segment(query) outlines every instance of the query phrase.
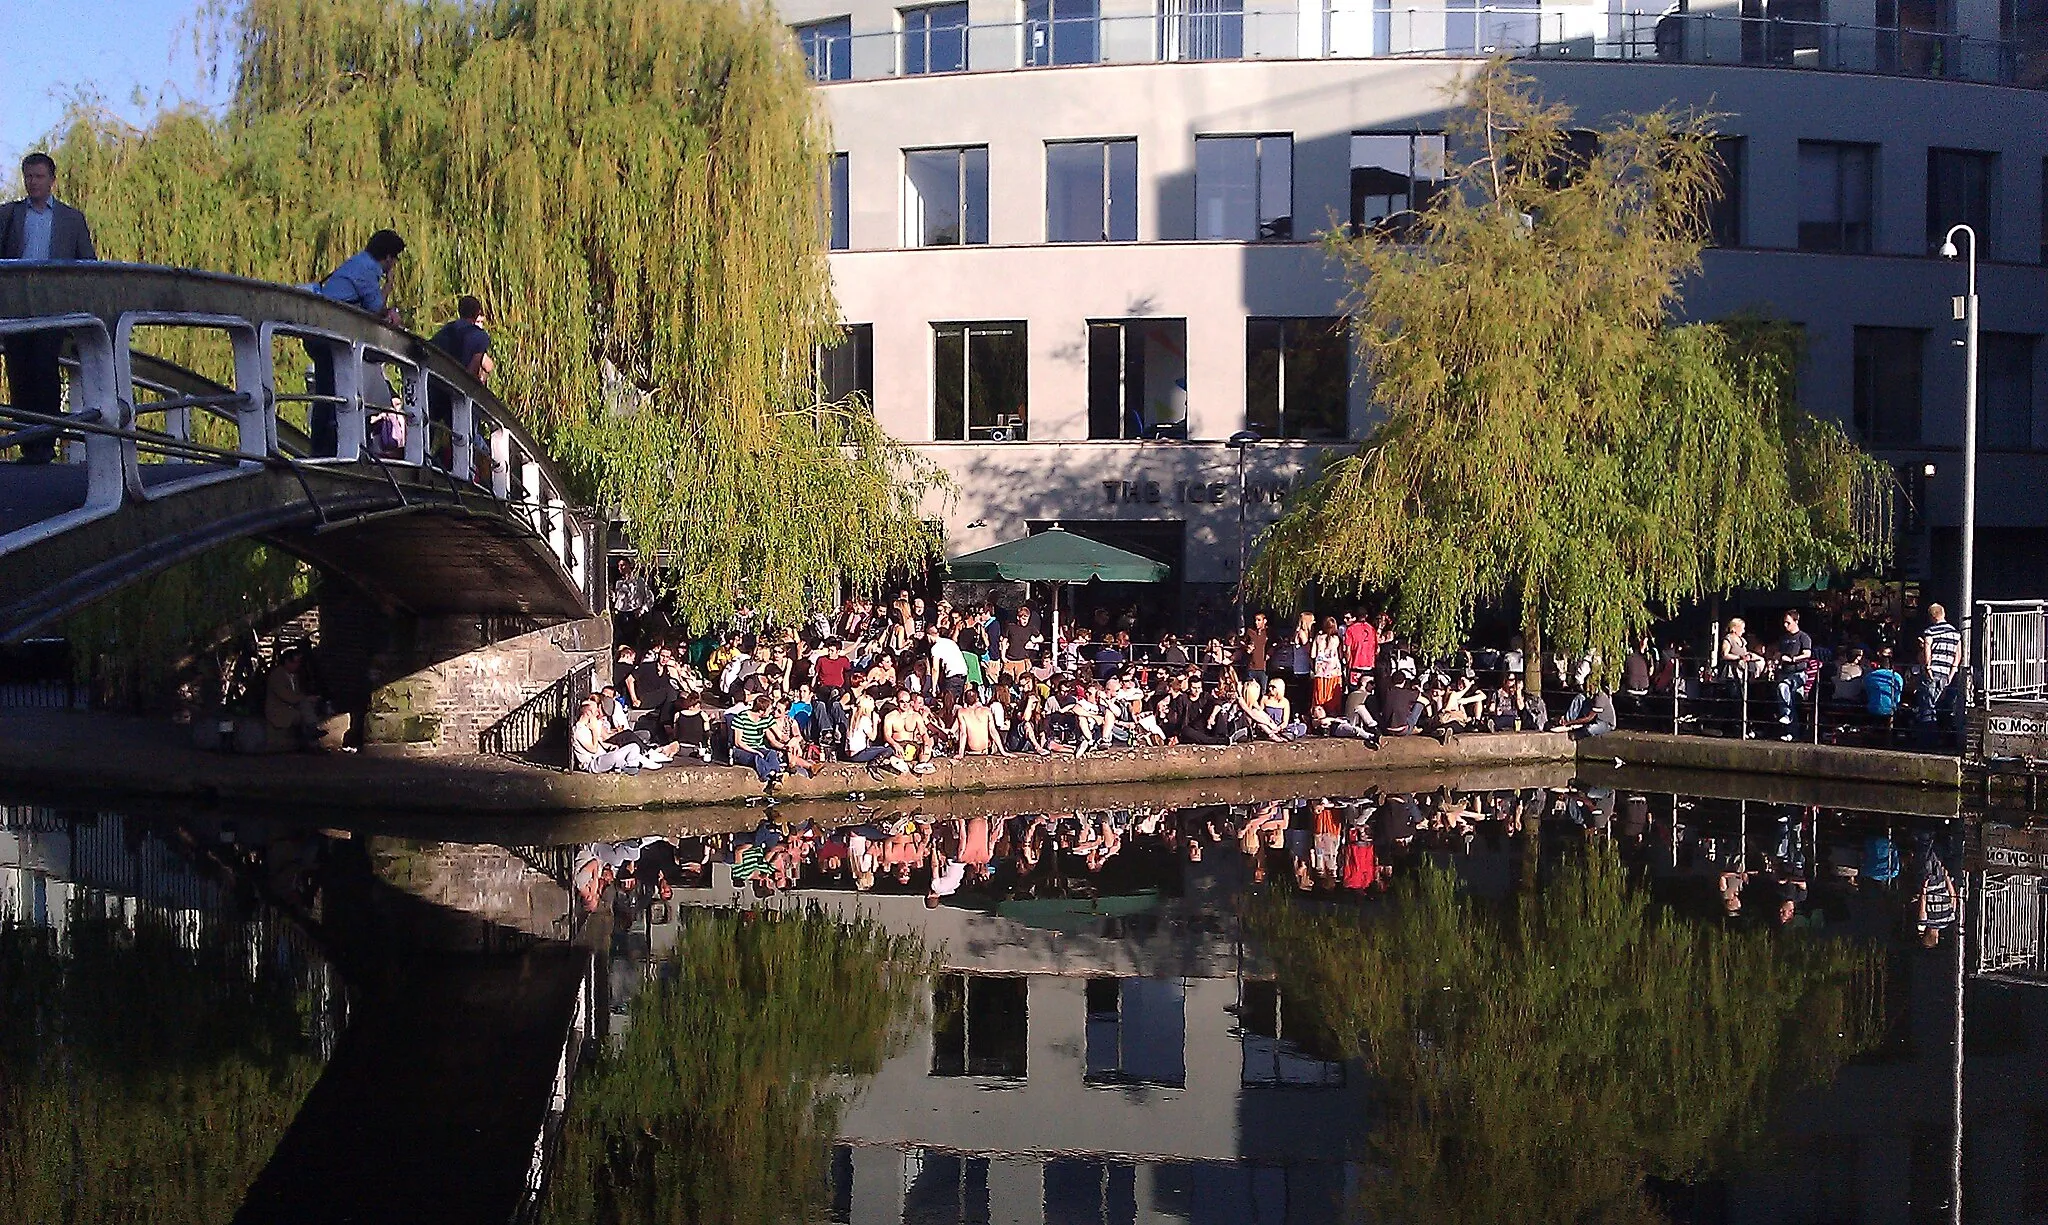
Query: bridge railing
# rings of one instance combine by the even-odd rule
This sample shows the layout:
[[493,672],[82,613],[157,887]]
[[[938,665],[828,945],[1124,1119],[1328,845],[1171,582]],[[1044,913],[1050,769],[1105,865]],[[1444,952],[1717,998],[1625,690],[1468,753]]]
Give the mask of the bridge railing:
[[[159,499],[263,465],[408,468],[438,472],[456,489],[492,499],[535,534],[593,608],[602,603],[601,552],[546,452],[496,397],[447,355],[422,339],[356,310],[294,287],[187,270],[135,265],[0,263],[0,337],[10,361],[46,365],[53,394],[39,404],[0,404],[0,457],[57,441],[59,461],[85,470],[68,504],[31,522],[0,521],[0,556],[115,512],[129,502]],[[218,382],[164,360],[145,344],[168,330],[187,333],[229,358]]]
[[2048,601],[1981,602],[1977,603],[1980,691],[1985,703],[2005,701],[2036,701],[2048,699]]

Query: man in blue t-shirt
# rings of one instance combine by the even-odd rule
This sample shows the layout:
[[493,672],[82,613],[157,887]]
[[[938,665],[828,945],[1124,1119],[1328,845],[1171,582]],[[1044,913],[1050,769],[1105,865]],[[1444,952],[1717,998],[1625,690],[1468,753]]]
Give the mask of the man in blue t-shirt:
[[1887,649],[1879,652],[1863,679],[1866,709],[1870,715],[1889,719],[1895,713],[1903,688],[1903,678],[1892,666],[1892,653]]

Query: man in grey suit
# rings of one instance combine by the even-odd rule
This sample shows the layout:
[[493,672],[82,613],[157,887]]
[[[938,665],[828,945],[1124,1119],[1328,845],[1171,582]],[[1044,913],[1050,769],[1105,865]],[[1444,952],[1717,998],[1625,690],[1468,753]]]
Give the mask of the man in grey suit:
[[[81,211],[57,201],[52,195],[56,174],[54,159],[37,151],[24,158],[21,167],[25,198],[0,205],[0,259],[32,261],[87,261],[97,259],[86,217]],[[61,356],[65,337],[61,332],[14,333],[4,338],[11,403],[19,409],[54,415],[62,412]],[[47,463],[55,458],[55,441],[48,439],[23,445],[20,463]]]

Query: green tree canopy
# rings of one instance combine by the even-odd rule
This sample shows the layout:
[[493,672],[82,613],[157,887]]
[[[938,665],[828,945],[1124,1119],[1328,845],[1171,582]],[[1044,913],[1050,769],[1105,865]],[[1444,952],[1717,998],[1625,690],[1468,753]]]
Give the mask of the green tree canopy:
[[323,1069],[319,1053],[303,1032],[309,997],[271,960],[251,979],[245,925],[209,921],[194,935],[179,915],[141,904],[131,923],[94,914],[78,899],[62,932],[0,922],[0,1221],[216,1225],[231,1218]]
[[1598,132],[1597,152],[1573,151],[1571,111],[1542,101],[1499,60],[1472,77],[1449,126],[1446,183],[1407,228],[1326,240],[1352,283],[1351,317],[1381,421],[1361,451],[1332,462],[1264,536],[1247,584],[1257,593],[1289,600],[1313,585],[1329,592],[1391,591],[1398,621],[1432,651],[1454,647],[1479,606],[1520,600],[1533,671],[1542,634],[1567,651],[1598,649],[1611,666],[1658,611],[1734,586],[1775,585],[1786,572],[1840,570],[1875,555],[1860,509],[1883,472],[1836,427],[1800,411],[1793,399],[1797,336],[1758,321],[1716,325],[1675,323],[1682,282],[1698,269],[1706,207],[1719,189],[1709,119],[1670,111],[1620,118]]
[[838,576],[871,585],[892,568],[922,563],[936,543],[918,508],[938,470],[882,434],[863,404],[818,405],[809,371],[814,347],[838,339],[822,238],[826,136],[800,53],[770,7],[725,0],[245,0],[220,16],[237,77],[227,116],[173,109],[139,132],[88,107],[74,109],[56,147],[64,194],[89,212],[103,257],[206,268],[296,283],[318,279],[385,226],[407,237],[392,297],[423,330],[452,315],[457,295],[477,293],[493,316],[499,353],[497,389],[567,467],[585,495],[625,518],[642,555],[673,560],[663,572],[687,614],[711,620],[744,605],[789,617]]
[[827,1153],[856,1078],[872,1077],[906,1037],[928,989],[931,956],[915,938],[888,934],[871,920],[844,922],[815,907],[793,912],[686,912],[669,971],[634,998],[623,1043],[605,1051],[575,1085],[543,1221],[755,1225],[822,1219]]
[[1679,918],[1630,881],[1612,847],[1601,842],[1545,884],[1498,907],[1462,895],[1453,869],[1427,864],[1400,885],[1388,908],[1362,920],[1278,902],[1254,913],[1254,930],[1275,955],[1283,992],[1313,1015],[1346,1055],[1368,1062],[1386,1094],[1386,1116],[1369,1143],[1385,1175],[1360,1182],[1366,1220],[1486,1224],[1503,1221],[1657,1223],[1666,1219],[1644,1192],[1646,1176],[1682,1182],[1710,1178],[1758,1143],[1774,1109],[1794,1090],[1823,1081],[1882,1034],[1882,953],[1868,946],[1795,932],[1737,931]]

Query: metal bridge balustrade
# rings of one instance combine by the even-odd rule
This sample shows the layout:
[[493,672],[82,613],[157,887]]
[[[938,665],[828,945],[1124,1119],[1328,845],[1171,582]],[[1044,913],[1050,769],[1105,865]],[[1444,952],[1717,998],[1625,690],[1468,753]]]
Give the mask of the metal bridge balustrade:
[[[422,598],[392,602],[460,611],[582,616],[603,605],[602,579],[590,562],[589,516],[574,505],[546,453],[478,381],[428,342],[360,312],[292,287],[186,270],[129,264],[14,264],[0,266],[0,337],[56,331],[68,338],[66,408],[61,417],[0,403],[0,446],[55,436],[64,444],[57,463],[15,466],[0,474],[0,637],[19,636],[121,585],[238,535],[269,539],[318,563],[378,561],[372,536],[405,536],[404,547],[467,573],[469,607],[451,604],[424,574],[390,580]],[[7,567],[53,539],[154,504],[188,506],[162,527],[188,536],[153,549],[141,524],[103,529],[97,547],[124,554],[55,565],[91,572],[56,577],[82,590],[41,594]],[[217,335],[232,353],[232,385],[224,385],[148,352],[152,337],[169,328]],[[494,541],[506,533],[475,520],[480,508],[526,535],[554,577],[532,574],[544,593],[517,590],[522,562]],[[242,480],[260,481],[268,493],[216,499],[222,522],[206,523],[187,495]],[[387,376],[404,424],[404,448],[376,446]],[[202,415],[231,425],[232,445],[214,445],[197,426]],[[420,511],[435,512],[410,528],[355,529],[391,515],[416,520]],[[474,558],[432,538],[436,532],[469,540]],[[307,363],[303,392],[289,375],[303,347]],[[305,430],[290,418],[305,404]]]

